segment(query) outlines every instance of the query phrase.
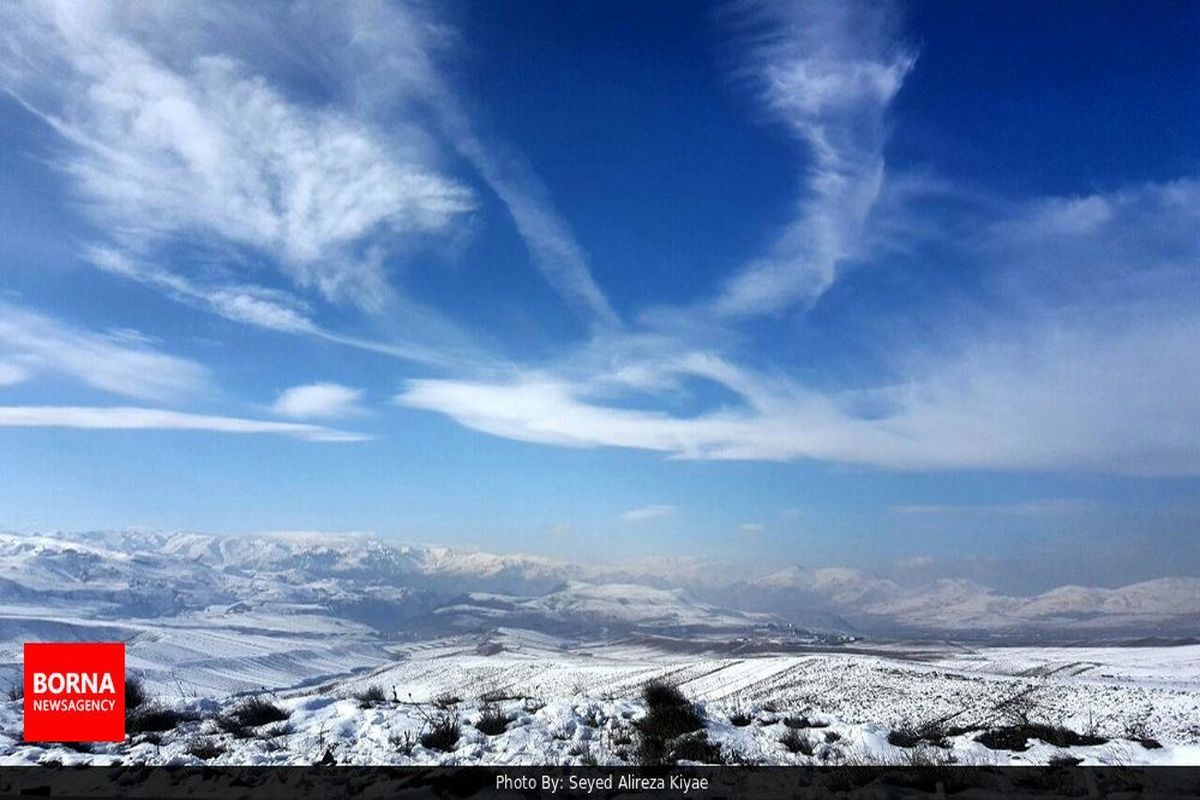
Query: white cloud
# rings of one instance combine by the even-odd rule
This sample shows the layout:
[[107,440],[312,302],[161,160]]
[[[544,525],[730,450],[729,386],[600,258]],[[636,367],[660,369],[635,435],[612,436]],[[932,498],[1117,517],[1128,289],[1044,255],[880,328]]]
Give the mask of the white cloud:
[[[685,324],[654,335],[601,336],[554,368],[514,370],[506,377],[411,380],[397,399],[401,404],[443,413],[472,428],[508,438],[554,445],[627,447],[661,452],[677,458],[780,460],[809,459],[899,469],[1081,470],[1144,475],[1200,475],[1200,303],[1193,273],[1200,260],[1200,181],[1184,180],[1116,191],[1089,205],[1106,208],[1107,222],[1074,228],[1071,237],[1046,235],[1044,209],[1062,206],[1051,197],[1027,203],[997,224],[978,223],[982,238],[967,245],[1002,301],[999,308],[978,305],[927,318],[929,339],[882,337],[875,342],[888,382],[814,389],[767,364],[755,370],[737,366],[730,357],[696,349],[708,332]],[[689,378],[719,383],[740,401],[684,416],[661,401]]]
[[937,516],[994,516],[1031,517],[1076,515],[1097,510],[1098,506],[1094,503],[1084,500],[1062,499],[1060,500],[1035,500],[1004,504],[903,504],[892,506],[891,512],[902,515]]
[[[124,4],[11,4],[0,17],[8,31],[0,62],[4,83],[46,118],[73,146],[61,162],[97,217],[126,246],[136,250],[171,237],[207,237],[260,250],[271,256],[298,285],[318,290],[323,296],[377,310],[390,293],[378,260],[358,256],[358,245],[377,232],[396,237],[436,233],[474,206],[470,191],[440,174],[425,138],[400,123],[391,127],[386,138],[369,125],[340,110],[294,101],[241,61],[224,54],[225,41],[239,39],[218,19],[207,20],[217,32],[205,40],[199,11],[140,15]],[[163,52],[177,25],[196,29],[187,56]],[[235,25],[248,12],[226,7]]]
[[745,534],[755,534],[764,532],[768,529],[766,525],[759,523],[743,522],[738,525],[738,531]]
[[[504,203],[538,270],[549,284],[575,309],[600,326],[614,326],[619,319],[592,275],[587,255],[566,222],[556,210],[550,192],[524,158],[514,150],[480,135],[433,61],[437,49],[449,35],[413,5],[366,3],[359,5],[352,16],[352,51],[358,57],[349,65],[354,83],[375,102],[391,105],[408,93],[418,93],[432,108],[439,124],[455,147]],[[405,75],[408,82],[397,85],[397,74]]]
[[514,155],[501,155],[478,140],[465,126],[465,121],[453,116],[455,123],[451,125],[458,148],[472,163],[505,204],[537,267],[549,283],[574,307],[587,313],[592,320],[603,325],[615,325],[619,319],[593,278],[586,254],[564,221],[554,208],[547,189],[523,160]]
[[656,504],[633,509],[622,513],[621,517],[623,521],[630,523],[637,523],[673,517],[677,513],[677,509],[674,505]]
[[[150,8],[118,0],[91,4],[13,3],[0,10],[0,84],[61,133],[68,149],[54,161],[68,174],[109,241],[89,254],[97,266],[234,321],[276,331],[307,335],[375,352],[442,367],[480,360],[476,346],[461,328],[389,284],[387,272],[395,261],[435,238],[455,245],[467,228],[453,223],[475,208],[474,192],[446,175],[434,133],[448,140],[505,202],[540,271],[569,302],[599,324],[613,324],[617,318],[592,278],[585,255],[533,171],[521,159],[480,138],[434,61],[456,35],[417,5],[356,2],[333,7],[298,1],[285,8],[227,4],[205,6],[167,0]],[[232,273],[267,260],[300,287],[376,312],[376,324],[394,329],[394,342],[341,334],[317,324],[317,314],[288,293],[202,273],[206,266],[162,268],[162,246],[181,241]],[[297,41],[306,43],[305,59],[292,56]],[[319,97],[293,88],[316,85]]]
[[[471,428],[518,440],[569,446],[617,446],[657,451],[683,458],[755,460],[815,459],[902,469],[1079,469],[1142,474],[1200,474],[1200,347],[1200,314],[1144,320],[1134,328],[1094,325],[1066,331],[1034,323],[1008,330],[999,340],[985,339],[965,345],[958,354],[915,365],[908,379],[871,391],[815,392],[793,382],[758,378],[759,386],[727,378],[724,385],[744,397],[747,406],[682,417],[659,411],[612,407],[595,401],[590,387],[530,372],[504,383],[437,379],[410,381],[397,401],[407,406],[440,412]],[[865,399],[886,412],[865,417],[854,410]]]
[[208,387],[207,371],[195,362],[158,352],[132,337],[115,334],[102,334],[77,328],[45,315],[0,301],[0,352],[18,364],[24,375],[46,373],[66,375],[91,387],[133,398],[159,400],[192,394]]
[[886,136],[886,113],[915,59],[896,39],[896,12],[890,3],[855,4],[829,0],[820,2],[782,4],[761,9],[767,32],[752,49],[750,72],[761,87],[768,106],[808,148],[811,161],[806,169],[805,196],[800,202],[797,217],[776,240],[768,254],[744,268],[727,283],[715,306],[719,313],[731,316],[765,313],[815,301],[834,282],[839,266],[852,257],[869,213],[880,193],[884,178],[883,146]]
[[463,350],[466,346],[458,332],[437,315],[414,304],[401,304],[393,309],[398,317],[409,321],[431,339],[436,339],[442,346],[442,350],[411,340],[388,342],[351,336],[328,330],[310,319],[307,305],[287,292],[251,285],[205,285],[181,275],[149,266],[126,253],[107,247],[88,247],[84,255],[95,266],[109,273],[156,288],[172,299],[191,306],[204,309],[232,321],[282,333],[308,336],[367,351],[418,362],[447,366],[468,357],[452,353],[455,346]]
[[[375,237],[408,241],[442,232],[472,207],[473,196],[443,173],[412,108],[433,119],[506,204],[539,269],[560,293],[602,326],[589,345],[537,370],[457,358],[452,377],[409,381],[397,402],[446,415],[469,427],[503,437],[555,445],[630,447],[680,458],[818,460],[902,469],[1077,469],[1146,474],[1200,474],[1200,326],[1194,269],[1200,255],[1200,186],[1195,179],[1017,204],[1000,220],[973,220],[981,238],[958,243],[999,305],[929,320],[927,342],[879,338],[882,383],[815,389],[769,362],[740,367],[737,349],[760,334],[734,335],[735,318],[812,303],[877,236],[866,223],[881,194],[887,113],[914,60],[897,38],[892,5],[821,2],[763,10],[770,32],[755,44],[749,66],[769,108],[808,149],[811,158],[795,218],[762,258],[731,277],[715,304],[724,321],[686,311],[653,331],[615,332],[616,316],[591,275],[586,255],[529,166],[478,135],[433,65],[432,52],[448,34],[412,8],[365,3],[322,12],[320,4],[271,18],[282,27],[313,19],[302,37],[320,57],[287,64],[255,59],[265,18],[254,6],[11,4],[0,10],[0,80],[46,117],[72,144],[61,162],[94,212],[114,233],[119,249],[95,250],[101,267],[233,320],[271,330],[307,335],[446,366],[444,325],[431,335],[432,347],[378,343],[330,332],[314,323],[309,307],[286,291],[145,267],[156,259],[142,250],[165,238],[207,238],[267,252],[298,285],[374,309],[389,301],[383,258],[366,253]],[[119,337],[83,332],[36,315],[10,316],[0,306],[0,351],[13,379],[55,371],[108,391],[152,399],[183,395],[205,384],[203,368]],[[714,409],[684,415],[663,399],[695,379],[718,383],[737,398]],[[330,96],[297,97],[286,88],[300,82]],[[314,70],[321,80],[287,81],[289,70]],[[388,313],[398,328],[433,329]]]
[[1098,229],[1113,218],[1114,211],[1110,202],[1100,194],[1084,197],[1054,198],[1038,203],[1030,223],[1037,227],[1042,235],[1071,235],[1095,233]]
[[233,321],[282,332],[314,334],[318,333],[317,327],[305,314],[302,304],[285,293],[254,286],[201,286],[189,279],[167,271],[148,267],[122,252],[107,247],[91,247],[84,254],[94,265],[105,271],[161,290],[178,301],[200,306]]
[[236,434],[270,434],[287,436],[315,442],[345,442],[362,441],[370,438],[361,434],[306,424],[276,422],[235,417],[202,415],[154,408],[123,407],[29,406],[0,406],[0,427],[54,427],[101,430],[164,430],[201,431]]
[[1200,179],[1192,176],[1171,181],[1125,186],[1110,192],[1084,196],[1042,197],[1011,205],[999,219],[984,226],[983,248],[1009,282],[1012,294],[1020,299],[1022,290],[1039,289],[1044,302],[1093,303],[1100,299],[1111,305],[1119,303],[1137,311],[1143,309],[1146,301],[1162,302],[1181,295],[1185,303],[1194,298],[1195,284],[1188,281],[1188,272],[1200,259],[1200,237],[1195,236],[1200,220]]
[[311,384],[293,387],[282,392],[272,407],[276,414],[295,418],[326,417],[342,417],[361,413],[358,403],[364,393],[360,390],[330,382],[319,382]]
[[15,385],[24,382],[30,378],[30,374],[28,370],[18,364],[9,362],[0,362],[0,387]]

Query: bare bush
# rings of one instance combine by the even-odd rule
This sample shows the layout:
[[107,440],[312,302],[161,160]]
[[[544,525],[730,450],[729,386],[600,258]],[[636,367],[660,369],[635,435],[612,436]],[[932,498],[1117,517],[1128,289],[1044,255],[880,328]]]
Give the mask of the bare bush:
[[149,703],[126,715],[125,727],[127,735],[132,735],[164,732],[178,729],[185,723],[194,721],[199,718],[194,714],[155,703]]
[[677,687],[658,681],[652,681],[643,687],[643,697],[648,707],[647,714],[635,724],[639,734],[638,758],[644,764],[655,764],[672,763],[672,749],[668,745],[678,737],[703,729],[705,721],[696,708]]
[[585,709],[582,718],[583,723],[589,727],[593,728],[597,728],[601,726],[603,722],[603,713],[600,707],[594,703],[589,703]]
[[723,764],[724,760],[720,747],[714,743],[710,742],[705,731],[697,731],[679,737],[671,742],[668,750],[667,763],[675,764],[679,761],[687,761],[708,764]]
[[793,715],[786,717],[783,721],[785,726],[792,729],[810,729],[825,728],[829,726],[828,722],[813,719],[805,715]]
[[488,703],[480,707],[480,712],[474,726],[485,735],[494,736],[505,733],[509,724],[513,721],[512,717],[504,713],[498,704]]
[[218,722],[222,729],[239,738],[247,738],[253,735],[255,729],[264,725],[286,721],[291,713],[263,696],[257,695],[246,699],[220,718]]
[[753,721],[753,719],[750,715],[739,709],[734,711],[729,717],[729,720],[732,725],[736,727],[745,727],[750,725]]
[[224,746],[205,737],[198,737],[191,739],[185,747],[185,751],[190,755],[203,760],[210,760],[219,756],[227,751]]
[[1040,723],[1029,723],[1022,725],[1013,725],[989,729],[976,737],[976,741],[990,749],[1022,752],[1028,749],[1030,739],[1040,740],[1055,747],[1090,746],[1107,743],[1106,738],[1093,734],[1082,734],[1060,725],[1051,725]]
[[945,726],[941,719],[917,724],[907,721],[901,723],[889,733],[887,738],[889,743],[894,746],[907,749],[916,747],[922,744],[927,744],[941,748],[949,748]]
[[150,701],[150,697],[143,680],[140,676],[131,673],[126,675],[125,686],[125,709],[127,713],[137,709]]
[[373,684],[352,695],[358,702],[360,708],[366,709],[386,702],[386,695],[382,686],[378,684]]
[[410,731],[405,730],[402,734],[391,734],[388,739],[390,745],[399,753],[406,756],[410,756],[417,743],[417,737]]
[[450,693],[442,693],[433,700],[433,704],[440,709],[447,710],[458,705],[462,702],[461,698]]
[[454,750],[461,736],[461,729],[457,716],[443,712],[428,719],[427,724],[427,729],[421,733],[419,740],[422,746],[428,749],[449,752]]
[[811,756],[815,749],[815,743],[805,734],[800,733],[797,729],[789,728],[780,739],[780,743],[791,753],[799,753],[807,756]]

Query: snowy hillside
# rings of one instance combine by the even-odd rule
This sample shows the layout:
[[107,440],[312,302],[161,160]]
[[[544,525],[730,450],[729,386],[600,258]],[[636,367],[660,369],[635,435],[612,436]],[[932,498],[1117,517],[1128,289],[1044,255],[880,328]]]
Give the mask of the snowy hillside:
[[[75,749],[21,742],[19,699],[0,701],[0,763],[80,762],[183,763],[628,763],[646,758],[648,712],[641,688],[654,679],[678,686],[696,705],[699,727],[670,746],[691,748],[682,760],[782,763],[1029,763],[1081,759],[1086,763],[1200,763],[1200,647],[978,647],[932,643],[929,632],[1067,629],[1109,631],[1121,625],[1146,637],[1196,621],[1196,581],[1170,578],[1118,589],[1066,587],[1031,598],[1005,597],[969,581],[940,580],[915,590],[856,570],[793,568],[689,586],[660,563],[653,571],[588,569],[540,558],[393,545],[367,535],[300,534],[228,537],[186,533],[99,533],[82,535],[0,536],[0,683],[17,686],[24,641],[126,641],[128,666],[150,693],[147,710],[130,712],[128,742]],[[827,630],[890,625],[924,633],[924,645],[814,634],[797,625],[803,619]],[[249,696],[274,722],[241,720]],[[454,723],[453,743],[421,739]],[[685,562],[681,575],[700,575],[696,562]]]
[[226,537],[193,534],[99,533],[74,536],[0,536],[0,682],[14,683],[19,672],[22,646],[25,641],[122,640],[128,643],[130,664],[152,679],[179,677],[200,691],[242,691],[268,686],[293,686],[381,663],[393,643],[507,625],[541,629],[573,637],[707,631],[735,637],[778,619],[724,610],[699,602],[682,590],[665,591],[642,586],[595,585],[575,579],[578,569],[537,558],[457,552],[449,549],[393,546],[369,536],[286,535]]
[[1200,647],[1082,650],[993,649],[740,658],[680,657],[637,643],[582,646],[545,634],[503,628],[485,635],[465,635],[395,647],[389,661],[356,675],[298,689],[261,692],[251,698],[202,693],[161,682],[152,684],[141,711],[132,711],[128,741],[80,748],[20,742],[20,703],[0,700],[0,764],[65,763],[183,764],[630,764],[645,761],[654,735],[643,687],[656,680],[678,687],[696,712],[695,730],[672,740],[680,761],[712,763],[813,764],[1200,764]]

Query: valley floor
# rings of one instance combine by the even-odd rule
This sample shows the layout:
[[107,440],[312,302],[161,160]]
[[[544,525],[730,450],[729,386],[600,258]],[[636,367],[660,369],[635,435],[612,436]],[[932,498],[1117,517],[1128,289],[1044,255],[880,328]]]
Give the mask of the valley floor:
[[[537,633],[503,629],[494,633],[346,651],[345,675],[321,683],[268,686],[256,695],[246,693],[246,672],[224,692],[213,689],[215,671],[197,655],[191,667],[205,679],[189,684],[186,665],[146,673],[150,700],[132,717],[127,742],[79,747],[21,742],[21,701],[0,700],[0,764],[73,763],[203,764],[628,764],[644,757],[642,688],[654,679],[678,686],[703,716],[705,746],[681,752],[682,761],[781,764],[1046,764],[1200,764],[1200,646],[1140,648],[927,648],[866,654],[837,652],[736,658],[673,654],[637,641],[584,645]],[[245,716],[247,697],[260,697],[280,712]],[[313,647],[320,666],[309,674],[328,674],[333,646]],[[175,653],[169,630],[149,645]],[[132,665],[149,655],[135,641],[130,650]],[[296,675],[294,651],[279,679]],[[204,652],[206,643],[189,640],[194,653]]]

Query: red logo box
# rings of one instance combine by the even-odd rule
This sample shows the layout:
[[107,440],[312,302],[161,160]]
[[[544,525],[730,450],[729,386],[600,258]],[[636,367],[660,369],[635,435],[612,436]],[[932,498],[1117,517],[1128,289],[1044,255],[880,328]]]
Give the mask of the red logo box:
[[122,741],[124,737],[125,675],[125,645],[121,643],[25,643],[24,648],[24,737],[25,741],[74,742]]

